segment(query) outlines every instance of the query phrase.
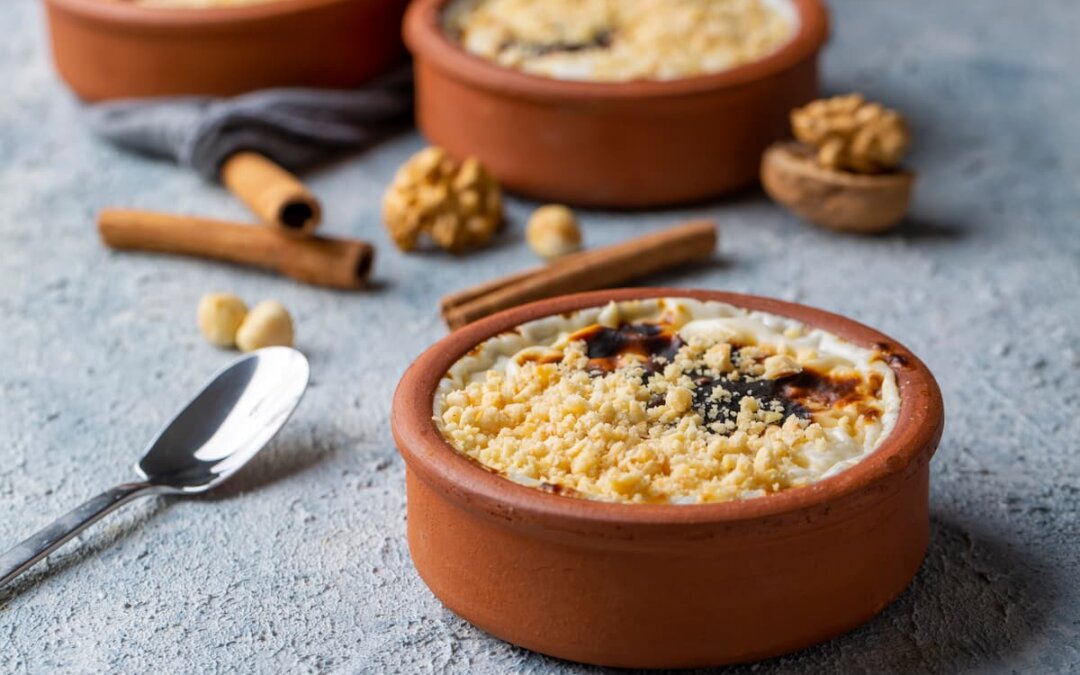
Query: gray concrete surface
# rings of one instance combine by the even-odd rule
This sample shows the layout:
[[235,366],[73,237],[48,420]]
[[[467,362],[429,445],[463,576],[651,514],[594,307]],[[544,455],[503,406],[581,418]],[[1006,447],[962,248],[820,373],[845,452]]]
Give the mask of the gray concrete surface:
[[[445,332],[434,310],[439,293],[531,264],[520,226],[532,203],[511,201],[514,225],[496,247],[460,260],[437,254],[405,256],[393,250],[378,221],[379,194],[399,162],[423,143],[412,133],[309,177],[326,206],[328,231],[367,237],[380,244],[376,291],[348,294],[308,288],[255,272],[202,262],[107,252],[95,238],[93,215],[105,205],[168,209],[220,217],[247,217],[226,193],[170,166],[123,154],[86,136],[76,103],[51,73],[38,2],[0,0],[0,83],[0,547],[19,538],[124,476],[155,428],[212,372],[233,356],[205,345],[194,327],[194,307],[202,292],[227,288],[249,299],[278,298],[295,311],[301,347],[313,361],[314,384],[292,423],[255,463],[215,498],[143,502],[97,526],[0,595],[0,672],[577,672],[593,669],[545,658],[490,638],[442,608],[413,572],[404,539],[403,469],[387,424],[391,390],[412,358]],[[693,215],[712,215],[723,223],[723,263],[657,280],[781,296],[842,312],[888,332],[923,356],[944,389],[949,420],[932,476],[933,535],[928,560],[909,590],[881,616],[840,639],[801,653],[730,672],[1075,672],[1080,670],[1080,201],[1080,80],[1077,71],[1080,7],[1075,1],[834,2],[835,34],[824,63],[828,91],[862,90],[910,113],[917,142],[911,162],[922,173],[912,219],[898,234],[868,239],[837,236],[805,226],[754,193],[690,210],[634,214],[589,213],[583,217],[590,245],[613,241]]]

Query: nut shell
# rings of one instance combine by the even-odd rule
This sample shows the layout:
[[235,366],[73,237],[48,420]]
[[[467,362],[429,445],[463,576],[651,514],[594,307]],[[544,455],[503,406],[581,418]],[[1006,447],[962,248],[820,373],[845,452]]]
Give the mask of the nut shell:
[[827,228],[845,232],[876,233],[890,229],[902,220],[908,208],[915,178],[914,174],[906,171],[878,174],[859,174],[824,168],[818,165],[811,150],[795,143],[784,143],[771,146],[762,157],[761,180],[766,193],[774,200],[809,221]]

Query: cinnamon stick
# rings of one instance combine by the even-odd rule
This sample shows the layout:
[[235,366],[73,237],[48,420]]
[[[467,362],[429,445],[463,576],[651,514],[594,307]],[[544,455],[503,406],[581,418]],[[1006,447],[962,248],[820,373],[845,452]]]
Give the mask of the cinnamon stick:
[[580,252],[557,260],[549,265],[524,271],[446,296],[440,304],[444,320],[452,330],[499,311],[529,302],[559,295],[615,286],[657,272],[712,255],[717,242],[717,227],[712,221],[694,221],[608,247]]
[[321,221],[321,207],[319,201],[298,178],[267,158],[257,153],[242,151],[231,156],[223,163],[220,174],[223,184],[255,213],[262,222],[279,229],[286,234],[297,236],[310,236]]
[[440,312],[445,313],[453,308],[532,276],[545,269],[556,266],[564,266],[568,264],[575,264],[575,260],[592,252],[590,251],[580,251],[557,258],[546,264],[527,269],[472,286],[443,296],[440,300]]
[[136,210],[106,209],[99,214],[97,223],[100,235],[105,244],[115,249],[160,252],[214,259],[268,269],[305,283],[340,289],[354,289],[364,286],[372,266],[374,251],[373,246],[365,241],[316,237],[300,238],[284,236],[274,229],[223,221]]

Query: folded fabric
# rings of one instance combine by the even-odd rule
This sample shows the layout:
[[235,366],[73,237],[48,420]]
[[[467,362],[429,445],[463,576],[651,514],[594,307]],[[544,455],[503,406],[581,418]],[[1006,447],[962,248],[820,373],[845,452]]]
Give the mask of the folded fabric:
[[259,91],[230,98],[198,97],[176,97],[115,101],[88,106],[87,119],[94,132],[119,146],[150,155],[169,158],[214,181],[224,160],[239,150],[256,151],[292,171],[299,171],[343,152],[364,149],[386,137],[412,118],[412,69],[407,67],[388,74],[355,90],[276,89]]

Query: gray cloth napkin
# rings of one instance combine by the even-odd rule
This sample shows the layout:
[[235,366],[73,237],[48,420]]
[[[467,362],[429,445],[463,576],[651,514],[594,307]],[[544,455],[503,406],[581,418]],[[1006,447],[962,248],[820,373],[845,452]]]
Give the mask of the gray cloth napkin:
[[363,149],[386,137],[411,119],[412,103],[411,67],[401,68],[355,90],[270,89],[230,98],[196,97],[177,97],[114,101],[87,107],[88,122],[95,133],[120,146],[149,155],[170,158],[214,181],[225,158],[240,150],[251,150],[264,155],[291,171],[299,171],[344,152]]

